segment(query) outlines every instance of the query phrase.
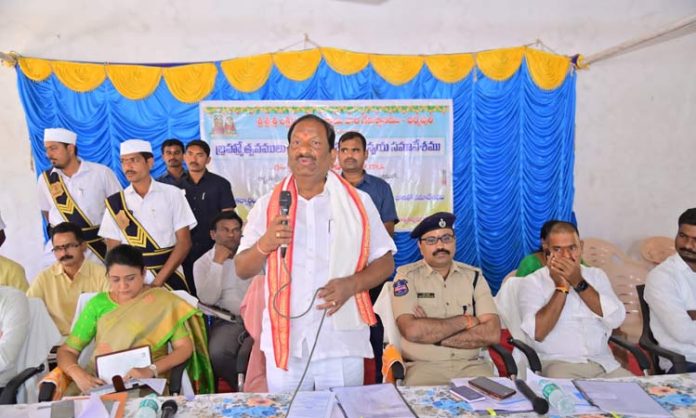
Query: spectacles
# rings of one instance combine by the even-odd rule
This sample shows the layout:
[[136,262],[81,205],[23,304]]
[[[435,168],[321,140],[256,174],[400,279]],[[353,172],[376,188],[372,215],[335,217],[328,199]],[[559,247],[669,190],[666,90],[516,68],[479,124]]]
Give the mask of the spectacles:
[[437,244],[438,241],[440,241],[444,244],[448,244],[454,241],[454,237],[455,238],[453,234],[447,234],[437,237],[429,237],[420,239],[421,242],[425,242],[425,244],[431,246]]
[[52,252],[57,253],[57,252],[66,251],[70,249],[74,249],[80,247],[81,243],[69,243],[71,244],[67,244],[53,247]]

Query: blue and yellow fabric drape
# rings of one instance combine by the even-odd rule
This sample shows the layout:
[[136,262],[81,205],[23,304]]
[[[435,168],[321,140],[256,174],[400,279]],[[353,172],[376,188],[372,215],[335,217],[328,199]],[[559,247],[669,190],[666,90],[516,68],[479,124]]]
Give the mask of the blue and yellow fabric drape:
[[[111,166],[125,185],[118,157],[119,144],[130,137],[151,140],[156,154],[155,176],[165,171],[158,150],[166,138],[179,138],[186,141],[199,137],[198,101],[205,100],[342,100],[415,98],[454,99],[454,196],[458,260],[482,267],[494,290],[524,255],[537,247],[540,224],[551,218],[568,219],[572,218],[574,149],[575,73],[569,58],[525,47],[519,47],[473,53],[438,55],[380,55],[329,48],[265,54],[216,62],[166,66],[82,63],[19,57],[17,70],[19,93],[25,111],[37,172],[50,167],[43,150],[42,137],[44,128],[65,127],[78,133],[79,154],[83,158]],[[419,249],[405,232],[394,237],[400,250],[396,257],[398,266],[419,259]]]

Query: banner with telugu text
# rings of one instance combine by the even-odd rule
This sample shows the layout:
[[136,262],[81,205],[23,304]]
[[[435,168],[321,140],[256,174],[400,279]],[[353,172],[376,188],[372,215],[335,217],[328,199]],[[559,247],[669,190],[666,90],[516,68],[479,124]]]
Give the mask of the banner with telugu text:
[[[314,113],[333,124],[336,131],[336,146],[341,135],[348,131],[358,131],[366,137],[369,156],[365,164],[366,171],[387,181],[392,188],[400,221],[396,226],[396,231],[411,231],[425,216],[440,211],[453,211],[452,194],[452,141],[453,119],[451,100],[361,100],[357,101],[204,101],[200,103],[200,122],[201,138],[210,144],[212,161],[209,168],[230,181],[238,207],[238,212],[244,218],[258,198],[271,191],[272,187],[288,174],[287,161],[287,132],[291,124],[299,117],[307,113]],[[341,172],[336,160],[335,170]]]

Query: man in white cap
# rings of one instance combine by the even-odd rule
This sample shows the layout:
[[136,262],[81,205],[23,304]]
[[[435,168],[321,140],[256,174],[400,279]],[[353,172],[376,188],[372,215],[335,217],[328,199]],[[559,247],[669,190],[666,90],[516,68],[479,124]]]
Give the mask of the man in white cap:
[[[76,134],[66,129],[54,128],[44,130],[44,143],[46,154],[53,167],[40,175],[38,181],[39,204],[43,215],[48,224],[50,237],[50,228],[67,221],[76,224],[82,229],[88,247],[87,258],[97,262],[103,262],[106,251],[106,246],[103,240],[98,236],[99,222],[104,211],[106,197],[121,190],[121,186],[110,167],[80,159],[77,155]],[[46,247],[44,261],[49,264],[55,261],[51,250],[52,246],[49,240]]]
[[191,248],[191,239],[190,230],[198,224],[181,188],[154,181],[150,174],[154,162],[151,143],[138,139],[130,139],[122,143],[120,149],[121,164],[124,174],[131,184],[124,190],[108,197],[99,235],[105,238],[108,249],[122,243],[138,247],[143,253],[147,271],[146,282],[155,286],[165,286],[173,290],[185,290],[190,292],[190,287],[180,266]]

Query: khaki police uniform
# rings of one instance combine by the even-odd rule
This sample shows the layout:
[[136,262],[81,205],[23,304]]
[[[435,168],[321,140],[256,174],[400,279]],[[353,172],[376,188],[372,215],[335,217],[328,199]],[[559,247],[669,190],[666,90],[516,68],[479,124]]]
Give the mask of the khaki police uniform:
[[[447,318],[464,314],[479,316],[486,314],[497,314],[494,301],[488,285],[480,270],[466,264],[454,261],[450,272],[446,280],[421,259],[420,261],[400,267],[394,280],[394,291],[392,295],[392,307],[395,319],[404,314],[412,314],[417,305],[423,309],[429,318]],[[410,342],[401,336],[402,353],[407,367],[405,385],[427,385],[446,384],[454,377],[483,376],[493,376],[492,365],[481,358],[481,349],[459,349],[430,344],[422,344]],[[477,275],[476,288],[472,289]]]

